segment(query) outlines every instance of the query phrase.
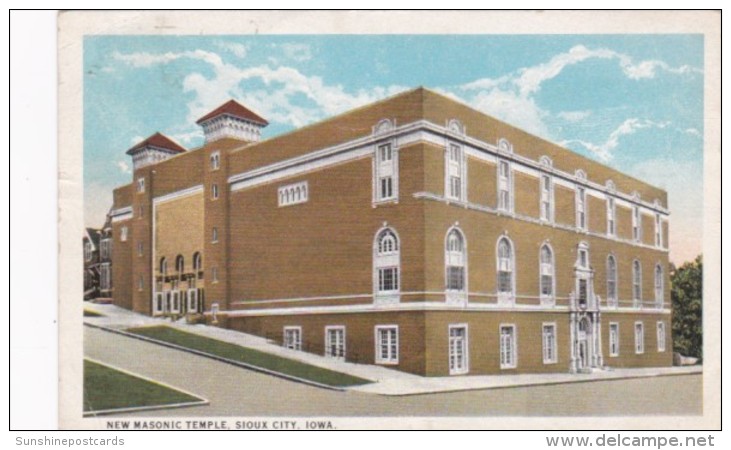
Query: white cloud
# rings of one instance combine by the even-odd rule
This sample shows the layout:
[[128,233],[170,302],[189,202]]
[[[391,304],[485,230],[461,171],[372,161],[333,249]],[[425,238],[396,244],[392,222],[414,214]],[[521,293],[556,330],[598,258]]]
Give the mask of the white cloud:
[[199,141],[204,138],[204,134],[201,128],[197,127],[192,128],[188,131],[183,131],[175,133],[171,135],[172,139],[178,142],[185,144],[188,148],[192,142]]
[[[211,52],[200,50],[177,53],[154,54],[146,53],[124,54],[116,53],[115,58],[134,67],[148,67],[155,64],[165,64],[180,58],[196,59],[207,63],[214,70],[211,77],[194,71],[183,79],[183,91],[196,94],[188,104],[188,123],[192,123],[199,118],[230,98],[236,98],[271,121],[298,127],[329,116],[369,103],[405,90],[402,86],[377,87],[352,93],[346,92],[342,85],[327,85],[319,76],[308,76],[293,67],[282,66],[273,68],[267,65],[243,68],[224,62],[220,56]],[[249,80],[255,80],[267,85],[267,90],[243,90],[241,84]],[[297,48],[296,52],[306,52],[301,48]],[[181,140],[186,140],[184,134]]]
[[286,57],[295,61],[301,62],[309,60],[312,58],[312,52],[311,48],[308,44],[296,43],[284,43],[277,46],[282,49],[283,52]]
[[649,128],[666,128],[670,122],[657,122],[645,119],[631,118],[626,120],[615,129],[610,134],[605,142],[600,144],[596,144],[582,140],[575,139],[563,141],[560,145],[568,145],[573,143],[577,143],[589,150],[600,160],[604,162],[610,161],[614,155],[614,151],[618,146],[621,137],[633,134],[639,130]]
[[130,174],[132,173],[131,169],[129,165],[126,161],[122,160],[115,162],[115,164],[123,174]]
[[249,49],[248,45],[241,43],[221,41],[216,41],[215,44],[217,47],[226,50],[233,54],[239,58],[245,58],[247,54]]
[[563,111],[558,113],[556,116],[568,122],[574,123],[579,122],[589,117],[593,112],[586,110],[584,111]]
[[[551,115],[534,101],[535,94],[539,92],[544,82],[557,77],[568,67],[593,59],[616,60],[625,77],[636,80],[654,78],[659,70],[677,74],[702,73],[699,69],[690,66],[672,67],[663,61],[655,60],[634,61],[630,56],[606,48],[590,49],[582,45],[577,45],[565,52],[553,56],[546,62],[516,70],[512,73],[495,78],[483,78],[455,87],[456,91],[462,93],[466,102],[488,114],[490,114],[547,138],[551,138],[544,120]],[[571,122],[579,121],[588,116],[589,112],[581,111],[557,113],[558,117]],[[581,143],[605,159],[612,157],[605,147],[583,142]]]
[[145,139],[145,137],[138,135],[134,135],[130,140],[130,145],[134,146],[135,145],[141,142]]
[[682,130],[682,132],[698,137],[702,138],[703,137],[701,133],[698,129],[694,128],[688,128],[684,130]]

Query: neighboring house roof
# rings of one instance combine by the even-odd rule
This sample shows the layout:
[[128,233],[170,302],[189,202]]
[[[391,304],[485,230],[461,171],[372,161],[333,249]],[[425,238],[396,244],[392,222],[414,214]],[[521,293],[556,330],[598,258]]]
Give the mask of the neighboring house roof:
[[182,153],[186,151],[186,149],[174,141],[170,138],[159,132],[156,133],[132,147],[126,152],[129,156],[146,147],[154,147],[172,151],[176,153]]
[[86,239],[92,244],[92,250],[96,250],[99,244],[100,236],[100,231],[96,229],[88,227],[85,230]]
[[211,112],[200,118],[196,123],[200,124],[221,115],[229,115],[266,126],[269,122],[264,119],[244,106],[234,100],[230,100]]

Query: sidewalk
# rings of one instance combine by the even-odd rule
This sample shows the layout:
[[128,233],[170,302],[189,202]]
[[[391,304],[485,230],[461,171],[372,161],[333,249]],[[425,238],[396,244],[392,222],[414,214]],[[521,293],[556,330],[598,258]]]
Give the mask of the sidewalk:
[[350,390],[392,396],[415,395],[442,392],[503,388],[523,386],[570,383],[702,373],[702,366],[623,369],[615,369],[587,374],[526,374],[505,376],[499,375],[445,377],[423,377],[380,366],[350,363],[304,352],[286,349],[263,338],[231,330],[204,325],[191,325],[182,321],[172,322],[168,319],[161,319],[144,316],[112,305],[84,304],[85,309],[101,313],[103,317],[84,317],[84,322],[97,326],[116,329],[124,329],[142,326],[165,325],[184,331],[300,361],[316,366],[375,381],[375,383],[348,388]]

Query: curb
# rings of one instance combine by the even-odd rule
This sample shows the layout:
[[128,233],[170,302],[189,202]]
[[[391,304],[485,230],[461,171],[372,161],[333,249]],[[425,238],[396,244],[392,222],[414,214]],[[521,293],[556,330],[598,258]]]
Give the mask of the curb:
[[568,380],[561,380],[531,383],[526,382],[512,385],[504,385],[488,387],[469,387],[420,392],[398,393],[388,393],[372,391],[365,391],[357,389],[353,389],[354,391],[386,397],[406,397],[437,394],[445,394],[466,392],[473,391],[481,391],[544,386],[567,384],[615,381],[649,378],[679,376],[695,375],[702,374],[703,370],[683,373],[665,373],[641,375],[634,376],[628,375],[623,375],[615,377]]
[[197,350],[135,334],[120,330],[87,323],[83,325],[109,332],[163,346],[219,361],[225,363],[280,378],[324,389],[339,391],[347,391],[347,388],[328,385],[286,374],[274,371],[250,364],[233,360]]

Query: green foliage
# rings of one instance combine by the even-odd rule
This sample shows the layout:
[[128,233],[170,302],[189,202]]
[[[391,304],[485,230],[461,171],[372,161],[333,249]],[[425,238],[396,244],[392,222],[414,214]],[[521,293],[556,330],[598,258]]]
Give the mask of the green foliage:
[[703,354],[702,325],[703,293],[703,266],[702,255],[699,255],[694,261],[685,263],[678,268],[671,271],[671,295],[673,311],[672,329],[673,339],[673,350],[687,356],[702,358]]

